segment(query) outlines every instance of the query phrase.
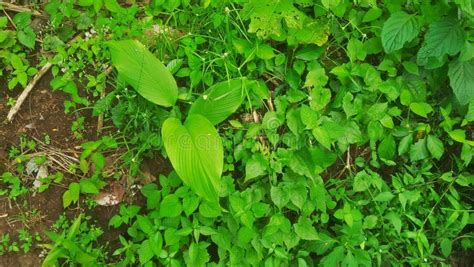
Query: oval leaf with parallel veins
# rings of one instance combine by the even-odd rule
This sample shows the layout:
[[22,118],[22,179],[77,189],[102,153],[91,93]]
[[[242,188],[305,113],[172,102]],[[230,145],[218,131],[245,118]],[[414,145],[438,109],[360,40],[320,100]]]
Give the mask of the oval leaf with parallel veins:
[[162,62],[158,59],[141,43],[135,40],[125,40],[121,41],[112,41],[108,43],[111,51],[112,63],[118,71],[123,80],[132,86],[138,93],[151,102],[162,106],[169,107],[174,105],[177,99],[178,91],[176,81],[168,69],[164,66]]
[[183,125],[177,118],[169,118],[163,123],[162,134],[163,140],[166,151],[175,170],[182,180],[187,185],[197,194],[212,203],[218,203],[218,195],[220,188],[220,179],[223,168],[223,147],[221,139],[217,131],[209,120],[199,114],[195,114],[189,116]]
[[207,118],[211,123],[215,125],[225,120],[229,116],[237,110],[242,103],[245,93],[244,89],[248,81],[241,79],[234,79],[218,83],[212,86],[203,93],[192,105],[189,112],[190,115],[195,114],[199,114]]

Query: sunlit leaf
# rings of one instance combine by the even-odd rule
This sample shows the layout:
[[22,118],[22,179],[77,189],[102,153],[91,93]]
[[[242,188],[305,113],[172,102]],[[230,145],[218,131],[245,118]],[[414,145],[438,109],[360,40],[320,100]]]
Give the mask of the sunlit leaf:
[[178,94],[177,85],[175,80],[168,69],[142,44],[138,41],[134,40],[126,40],[122,41],[115,41],[109,42],[113,65],[115,66],[123,80],[129,84],[141,95],[146,99],[156,104],[167,107],[174,105],[177,99]]
[[189,115],[198,114],[207,118],[211,123],[215,125],[225,120],[229,116],[237,110],[242,103],[245,95],[245,81],[241,79],[235,79],[226,81],[213,85],[202,94],[192,105],[189,112]]
[[195,114],[189,116],[183,125],[177,118],[170,118],[165,121],[163,125],[162,132],[163,140],[166,151],[174,168],[184,183],[194,190],[197,194],[209,201],[214,203],[218,201],[218,194],[220,187],[220,177],[222,173],[223,165],[223,145],[217,131],[209,120],[199,114]]

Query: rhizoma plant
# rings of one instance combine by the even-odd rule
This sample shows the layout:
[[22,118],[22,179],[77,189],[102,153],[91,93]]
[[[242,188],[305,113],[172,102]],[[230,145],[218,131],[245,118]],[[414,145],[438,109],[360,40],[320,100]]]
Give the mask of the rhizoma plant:
[[[178,118],[170,116],[162,125],[162,138],[166,152],[175,170],[185,184],[189,186],[193,191],[213,206],[219,206],[219,199],[220,179],[223,169],[224,155],[222,142],[215,125],[223,121],[238,109],[246,94],[246,88],[252,81],[240,78],[225,81],[215,84],[206,90],[191,106],[183,124]],[[143,97],[153,103],[168,108],[176,106],[178,98],[178,86],[170,71],[141,43],[135,40],[124,40],[109,42],[112,59],[112,63],[118,71],[119,78],[131,86]]]

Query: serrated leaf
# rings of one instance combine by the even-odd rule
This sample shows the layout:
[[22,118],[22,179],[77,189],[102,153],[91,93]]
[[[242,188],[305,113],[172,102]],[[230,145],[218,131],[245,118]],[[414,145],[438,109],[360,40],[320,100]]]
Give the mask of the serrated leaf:
[[428,152],[426,146],[426,139],[420,139],[419,141],[414,144],[410,147],[410,153],[409,151],[411,161],[416,161],[424,159],[428,157]]
[[207,118],[211,123],[215,125],[225,120],[229,116],[237,110],[242,103],[245,93],[245,87],[246,81],[239,79],[234,79],[232,80],[226,81],[213,85],[202,94],[192,105],[189,112],[189,115],[198,114]]
[[18,40],[24,45],[29,48],[32,49],[35,47],[36,37],[36,35],[33,30],[29,27],[28,27],[23,30],[19,30],[17,33]]
[[182,210],[182,206],[180,202],[178,197],[175,195],[166,195],[168,196],[164,197],[160,204],[159,212],[161,217],[169,217],[169,218],[178,216],[181,214]]
[[408,14],[402,11],[391,14],[389,19],[385,22],[383,26],[381,35],[382,43],[384,49],[387,53],[391,53],[402,48],[404,44],[414,39],[418,34],[421,26],[417,16]]
[[299,237],[304,240],[318,240],[319,238],[315,228],[312,224],[311,220],[308,218],[304,217],[300,217],[298,221],[294,226],[295,231],[298,236]]
[[448,75],[450,79],[450,84],[453,91],[461,105],[464,105],[468,103],[472,100],[474,100],[474,59],[470,59],[472,60],[462,62],[459,60],[454,61],[449,64],[449,68]]
[[187,185],[197,194],[207,200],[214,203],[218,202],[218,193],[220,189],[220,179],[223,167],[223,147],[221,139],[217,131],[208,119],[200,115],[195,114],[189,116],[183,125],[177,118],[169,118],[163,123],[162,134],[163,140],[166,151],[175,170],[182,180]]
[[460,51],[464,44],[464,33],[458,21],[452,19],[444,18],[431,24],[427,33],[426,33],[424,42],[417,55],[417,63],[420,65],[426,65],[430,62],[430,58],[434,58],[439,61],[440,58],[447,54],[450,55],[454,55]]
[[122,41],[112,41],[108,43],[110,48],[111,53],[112,63],[118,71],[123,80],[132,86],[138,93],[151,102],[162,106],[169,107],[174,105],[178,96],[178,91],[176,82],[169,70],[141,43],[135,40],[126,40]]
[[292,1],[282,0],[250,0],[244,6],[244,8],[241,13],[243,17],[250,20],[248,32],[255,33],[258,37],[265,38],[273,36],[279,36],[283,34],[282,22],[284,22],[290,28],[301,28],[303,25],[303,18],[304,14],[294,7]]
[[22,13],[17,13],[13,18],[13,22],[18,29],[23,29],[29,26],[31,19],[32,14],[29,12],[20,12]]
[[435,136],[431,135],[428,135],[427,140],[427,147],[429,152],[430,152],[433,157],[439,160],[443,154],[444,152],[444,146],[441,140]]

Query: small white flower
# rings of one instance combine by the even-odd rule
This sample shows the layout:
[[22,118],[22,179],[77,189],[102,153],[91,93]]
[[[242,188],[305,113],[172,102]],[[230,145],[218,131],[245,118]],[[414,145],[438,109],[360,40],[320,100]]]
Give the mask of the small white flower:
[[208,99],[208,95],[203,95],[203,99],[206,100]]
[[227,7],[225,7],[224,10],[226,13],[230,13],[230,9]]

